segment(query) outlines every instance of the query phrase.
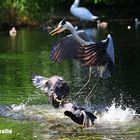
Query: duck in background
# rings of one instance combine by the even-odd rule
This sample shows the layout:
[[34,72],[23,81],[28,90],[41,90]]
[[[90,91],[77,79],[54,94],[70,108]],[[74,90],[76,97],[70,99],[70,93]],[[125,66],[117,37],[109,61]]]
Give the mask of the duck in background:
[[14,37],[15,36],[17,35],[17,31],[16,31],[15,27],[11,27],[13,28],[9,31],[9,35]]
[[91,21],[94,22],[97,18],[98,20],[98,17],[92,14],[87,8],[83,7],[79,7],[79,4],[80,0],[75,0],[73,4],[71,5],[70,10],[71,14],[76,17],[82,21],[82,20],[87,21]]
[[108,27],[108,23],[105,21],[100,21],[98,18],[97,23],[97,28],[100,29],[106,29]]

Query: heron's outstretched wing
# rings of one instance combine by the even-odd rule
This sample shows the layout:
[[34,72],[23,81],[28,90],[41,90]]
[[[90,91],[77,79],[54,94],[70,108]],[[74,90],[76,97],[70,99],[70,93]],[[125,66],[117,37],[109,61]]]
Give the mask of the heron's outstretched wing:
[[79,54],[78,56],[82,63],[86,66],[97,66],[102,64],[100,63],[103,63],[105,56],[103,55],[106,55],[106,51],[104,47],[104,44],[102,43],[97,43],[93,44],[85,46],[80,46],[79,50]]
[[90,45],[86,46],[80,46],[79,51],[79,52],[78,56],[82,63],[86,66],[92,66],[94,67],[94,71],[95,75],[102,77],[110,77],[114,67],[114,47],[112,39],[110,35],[108,35],[107,39],[98,43],[94,43]]
[[[51,51],[50,58],[53,61],[61,62],[66,59],[77,59],[78,57],[78,49],[79,49],[81,45],[76,41],[72,34],[70,35],[69,35],[56,42],[53,47]],[[87,35],[84,31],[81,31],[77,32],[80,37],[86,41],[90,41],[89,37]]]

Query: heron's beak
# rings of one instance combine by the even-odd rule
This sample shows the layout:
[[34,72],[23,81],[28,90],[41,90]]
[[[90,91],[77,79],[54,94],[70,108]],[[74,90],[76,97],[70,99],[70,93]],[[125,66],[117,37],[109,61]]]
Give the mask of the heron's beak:
[[49,34],[52,36],[63,31],[62,27],[57,27],[56,29],[52,30]]

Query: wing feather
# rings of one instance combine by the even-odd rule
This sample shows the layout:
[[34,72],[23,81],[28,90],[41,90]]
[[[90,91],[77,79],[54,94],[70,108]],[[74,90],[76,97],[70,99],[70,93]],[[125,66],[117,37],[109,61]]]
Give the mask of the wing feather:
[[93,44],[86,46],[80,46],[79,51],[78,58],[79,56],[79,58],[85,66],[97,66],[97,64],[103,65],[102,64],[102,63],[104,59],[104,55],[106,55],[106,48],[105,48],[103,43],[95,43],[97,44]]
[[[55,62],[58,61],[56,62],[61,62],[65,60],[66,59],[77,59],[78,57],[78,51],[81,45],[77,42],[73,36],[74,35],[69,35],[65,37],[55,43],[51,51],[50,55],[50,59]],[[87,35],[84,31],[80,31],[78,32],[77,32],[79,36],[83,39],[87,41],[90,41],[89,37]]]
[[[111,45],[109,46],[110,42],[110,41],[108,38],[106,41],[102,41],[97,43],[94,43],[90,45],[84,46],[85,45],[81,46],[80,45],[78,57],[81,62],[82,62],[84,66],[90,66],[94,67],[94,71],[95,75],[102,77],[110,77],[111,74],[113,70],[114,66],[114,60],[112,60],[113,56],[112,59],[110,55],[108,52],[108,47],[113,47],[113,45]],[[112,52],[114,53],[113,50]]]

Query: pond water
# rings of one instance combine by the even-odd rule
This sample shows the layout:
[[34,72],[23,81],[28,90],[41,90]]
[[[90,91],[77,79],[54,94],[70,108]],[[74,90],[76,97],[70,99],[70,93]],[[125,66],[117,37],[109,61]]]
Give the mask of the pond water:
[[[127,140],[140,140],[140,121],[139,117],[140,109],[140,85],[139,87],[140,79],[140,72],[139,74],[140,66],[140,27],[135,28],[134,22],[110,21],[108,29],[103,30],[94,28],[86,29],[92,39],[97,41],[105,38],[109,32],[111,33],[114,41],[116,62],[114,72],[111,78],[107,79],[98,79],[93,76],[91,82],[83,91],[83,95],[75,99],[74,96],[79,90],[82,85],[86,82],[88,75],[88,69],[83,67],[77,61],[66,61],[62,63],[52,63],[49,58],[49,54],[53,43],[66,34],[61,34],[54,37],[50,36],[47,31],[27,29],[19,29],[17,36],[13,38],[8,35],[8,33],[2,32],[0,34],[0,140],[9,140],[13,139],[18,140],[28,140],[65,139],[79,139],[112,140],[118,140],[122,139]],[[33,71],[41,75],[47,77],[54,75],[59,75],[63,76],[70,86],[71,90],[69,98],[74,102],[83,106],[92,111],[95,112],[98,118],[95,123],[95,127],[84,129],[79,126],[63,115],[62,109],[55,109],[49,104],[48,99],[43,93],[32,86],[31,77]],[[91,91],[92,87],[94,87],[93,93],[89,98],[85,100],[86,95]],[[129,25],[131,28],[127,29]]]

